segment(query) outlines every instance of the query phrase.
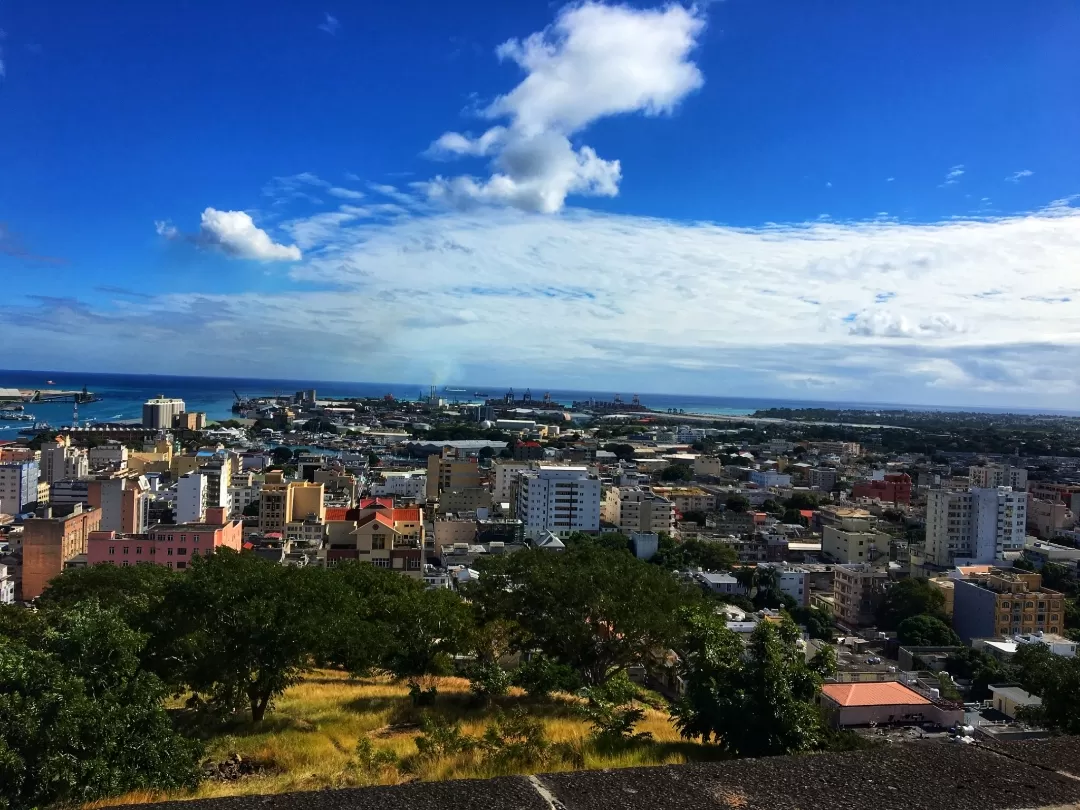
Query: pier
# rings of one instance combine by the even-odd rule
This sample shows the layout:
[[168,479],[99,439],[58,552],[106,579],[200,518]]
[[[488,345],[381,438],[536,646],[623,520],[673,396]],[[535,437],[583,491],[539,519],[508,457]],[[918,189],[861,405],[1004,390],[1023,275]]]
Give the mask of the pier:
[[101,401],[101,398],[90,392],[84,387],[81,391],[77,390],[43,389],[0,389],[0,402],[43,403],[61,403],[68,402],[78,404],[86,404]]

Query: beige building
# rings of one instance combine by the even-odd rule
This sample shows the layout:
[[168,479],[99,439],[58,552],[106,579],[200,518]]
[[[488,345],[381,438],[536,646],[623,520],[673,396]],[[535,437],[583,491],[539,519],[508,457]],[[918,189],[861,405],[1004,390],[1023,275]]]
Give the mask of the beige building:
[[820,517],[823,525],[822,534],[822,552],[832,561],[838,563],[865,563],[871,561],[881,554],[888,553],[890,537],[876,530],[877,518],[865,510],[845,507],[826,507],[821,510]]
[[444,490],[439,497],[439,511],[443,514],[466,512],[474,512],[479,508],[486,508],[492,506],[492,494],[484,487],[469,487],[465,488]]
[[443,547],[453,545],[457,543],[473,543],[476,537],[477,529],[477,522],[473,519],[439,519],[434,522],[434,549],[440,553]]
[[629,536],[631,532],[673,534],[675,527],[675,503],[645,488],[631,487],[613,487],[608,490],[602,503],[601,516],[604,521],[618,527],[621,532]]
[[291,481],[285,482],[283,473],[279,471],[271,471],[266,474],[260,495],[259,529],[263,532],[273,531],[285,533],[288,524],[314,519],[320,524],[325,522],[324,487],[321,483]]
[[443,491],[450,490],[458,490],[481,487],[481,476],[476,459],[466,459],[460,460],[445,454],[428,456],[427,473],[427,499],[434,502]]
[[1013,467],[1007,464],[986,464],[969,467],[969,483],[971,487],[980,488],[994,488],[1002,486],[1010,487],[1015,490],[1026,490],[1028,477],[1027,470],[1023,468]]
[[517,461],[498,461],[493,466],[493,500],[498,503],[509,503],[513,504],[516,500],[517,492],[516,481],[519,473],[530,469],[535,465],[531,462]]
[[933,577],[928,580],[929,584],[942,592],[944,599],[944,610],[947,616],[952,619],[954,612],[955,588],[955,582],[952,578],[946,577]]
[[654,494],[667,499],[672,502],[680,513],[684,513],[692,511],[715,511],[717,507],[717,500],[716,496],[698,487],[672,487],[656,486],[651,488]]
[[841,564],[834,567],[834,582],[833,593],[836,616],[839,621],[852,628],[873,625],[875,621],[875,613],[884,595],[888,580],[888,572],[876,570],[868,564]]
[[698,455],[693,459],[693,472],[695,476],[710,477],[720,477],[724,475],[724,467],[721,459],[717,457]]
[[1043,500],[1029,497],[1027,516],[1027,524],[1039,538],[1050,539],[1056,536],[1058,531],[1066,527],[1073,517],[1067,505],[1059,500]]

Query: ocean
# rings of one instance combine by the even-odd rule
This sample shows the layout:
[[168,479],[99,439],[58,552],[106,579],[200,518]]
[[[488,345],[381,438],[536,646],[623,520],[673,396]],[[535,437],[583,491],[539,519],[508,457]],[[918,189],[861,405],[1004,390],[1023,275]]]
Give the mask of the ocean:
[[[422,384],[287,380],[11,370],[0,370],[0,388],[81,390],[84,386],[103,401],[79,406],[79,421],[109,422],[141,419],[142,404],[148,399],[161,395],[183,399],[188,410],[205,412],[210,420],[232,418],[231,407],[236,395],[247,397],[292,394],[298,390],[315,388],[319,397],[381,397],[389,393],[397,398],[413,400],[428,393],[429,387]],[[875,410],[902,408],[918,410],[958,411],[963,410],[994,412],[1006,409],[931,407],[914,405],[757,398],[694,396],[674,394],[640,394],[642,404],[654,410],[679,409],[692,413],[738,416],[771,407],[792,408],[818,407]],[[73,415],[72,403],[27,404],[26,412],[53,426],[71,425]],[[531,395],[539,400],[547,391],[555,401],[568,405],[573,401],[590,399],[611,400],[616,391],[580,391],[534,388]],[[451,401],[477,401],[476,392],[499,398],[507,391],[506,387],[462,384],[447,387],[465,389],[462,393],[440,389],[440,396]],[[27,422],[0,422],[0,438],[10,437],[26,426]],[[617,392],[628,403],[633,391]],[[1034,413],[1049,411],[1014,409],[1010,412]],[[524,389],[516,388],[515,392],[519,398]]]

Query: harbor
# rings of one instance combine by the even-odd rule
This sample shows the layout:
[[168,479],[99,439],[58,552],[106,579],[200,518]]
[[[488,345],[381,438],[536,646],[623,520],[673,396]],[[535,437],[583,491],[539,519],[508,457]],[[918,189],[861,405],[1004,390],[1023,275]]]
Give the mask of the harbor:
[[101,401],[100,397],[91,392],[84,386],[81,390],[43,389],[0,388],[0,403],[61,403],[68,402],[76,404],[87,404]]

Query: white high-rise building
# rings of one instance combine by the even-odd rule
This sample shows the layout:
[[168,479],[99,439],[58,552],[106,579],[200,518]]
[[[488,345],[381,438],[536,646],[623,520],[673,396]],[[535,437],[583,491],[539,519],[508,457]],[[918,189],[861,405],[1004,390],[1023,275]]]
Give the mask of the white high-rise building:
[[1014,490],[1026,490],[1028,474],[1026,469],[1012,466],[1007,464],[987,464],[985,465],[969,466],[969,483],[972,488],[983,488],[1010,487]]
[[51,485],[59,481],[69,479],[79,479],[87,477],[89,473],[89,463],[86,450],[72,447],[65,441],[59,441],[43,444],[41,452],[40,475],[41,480]]
[[1024,546],[1027,505],[1026,493],[1007,486],[989,488],[974,487],[966,491],[932,490],[928,493],[925,554],[927,562],[942,567],[952,567],[959,560],[982,564],[1001,560],[1006,552],[1022,551]]
[[541,466],[535,470],[520,471],[519,476],[516,517],[523,522],[526,537],[533,539],[552,533],[564,538],[575,532],[599,532],[601,483],[598,477],[590,474],[585,466]]
[[22,512],[25,507],[38,501],[38,492],[39,470],[37,460],[0,464],[0,513],[16,515]]
[[177,486],[177,495],[176,520],[178,524],[199,522],[205,512],[207,503],[208,487],[207,477],[197,473],[188,473],[180,477]]
[[163,395],[145,402],[142,411],[142,425],[147,428],[164,429],[172,429],[175,417],[179,414],[185,412],[185,402],[180,399],[165,398]]

